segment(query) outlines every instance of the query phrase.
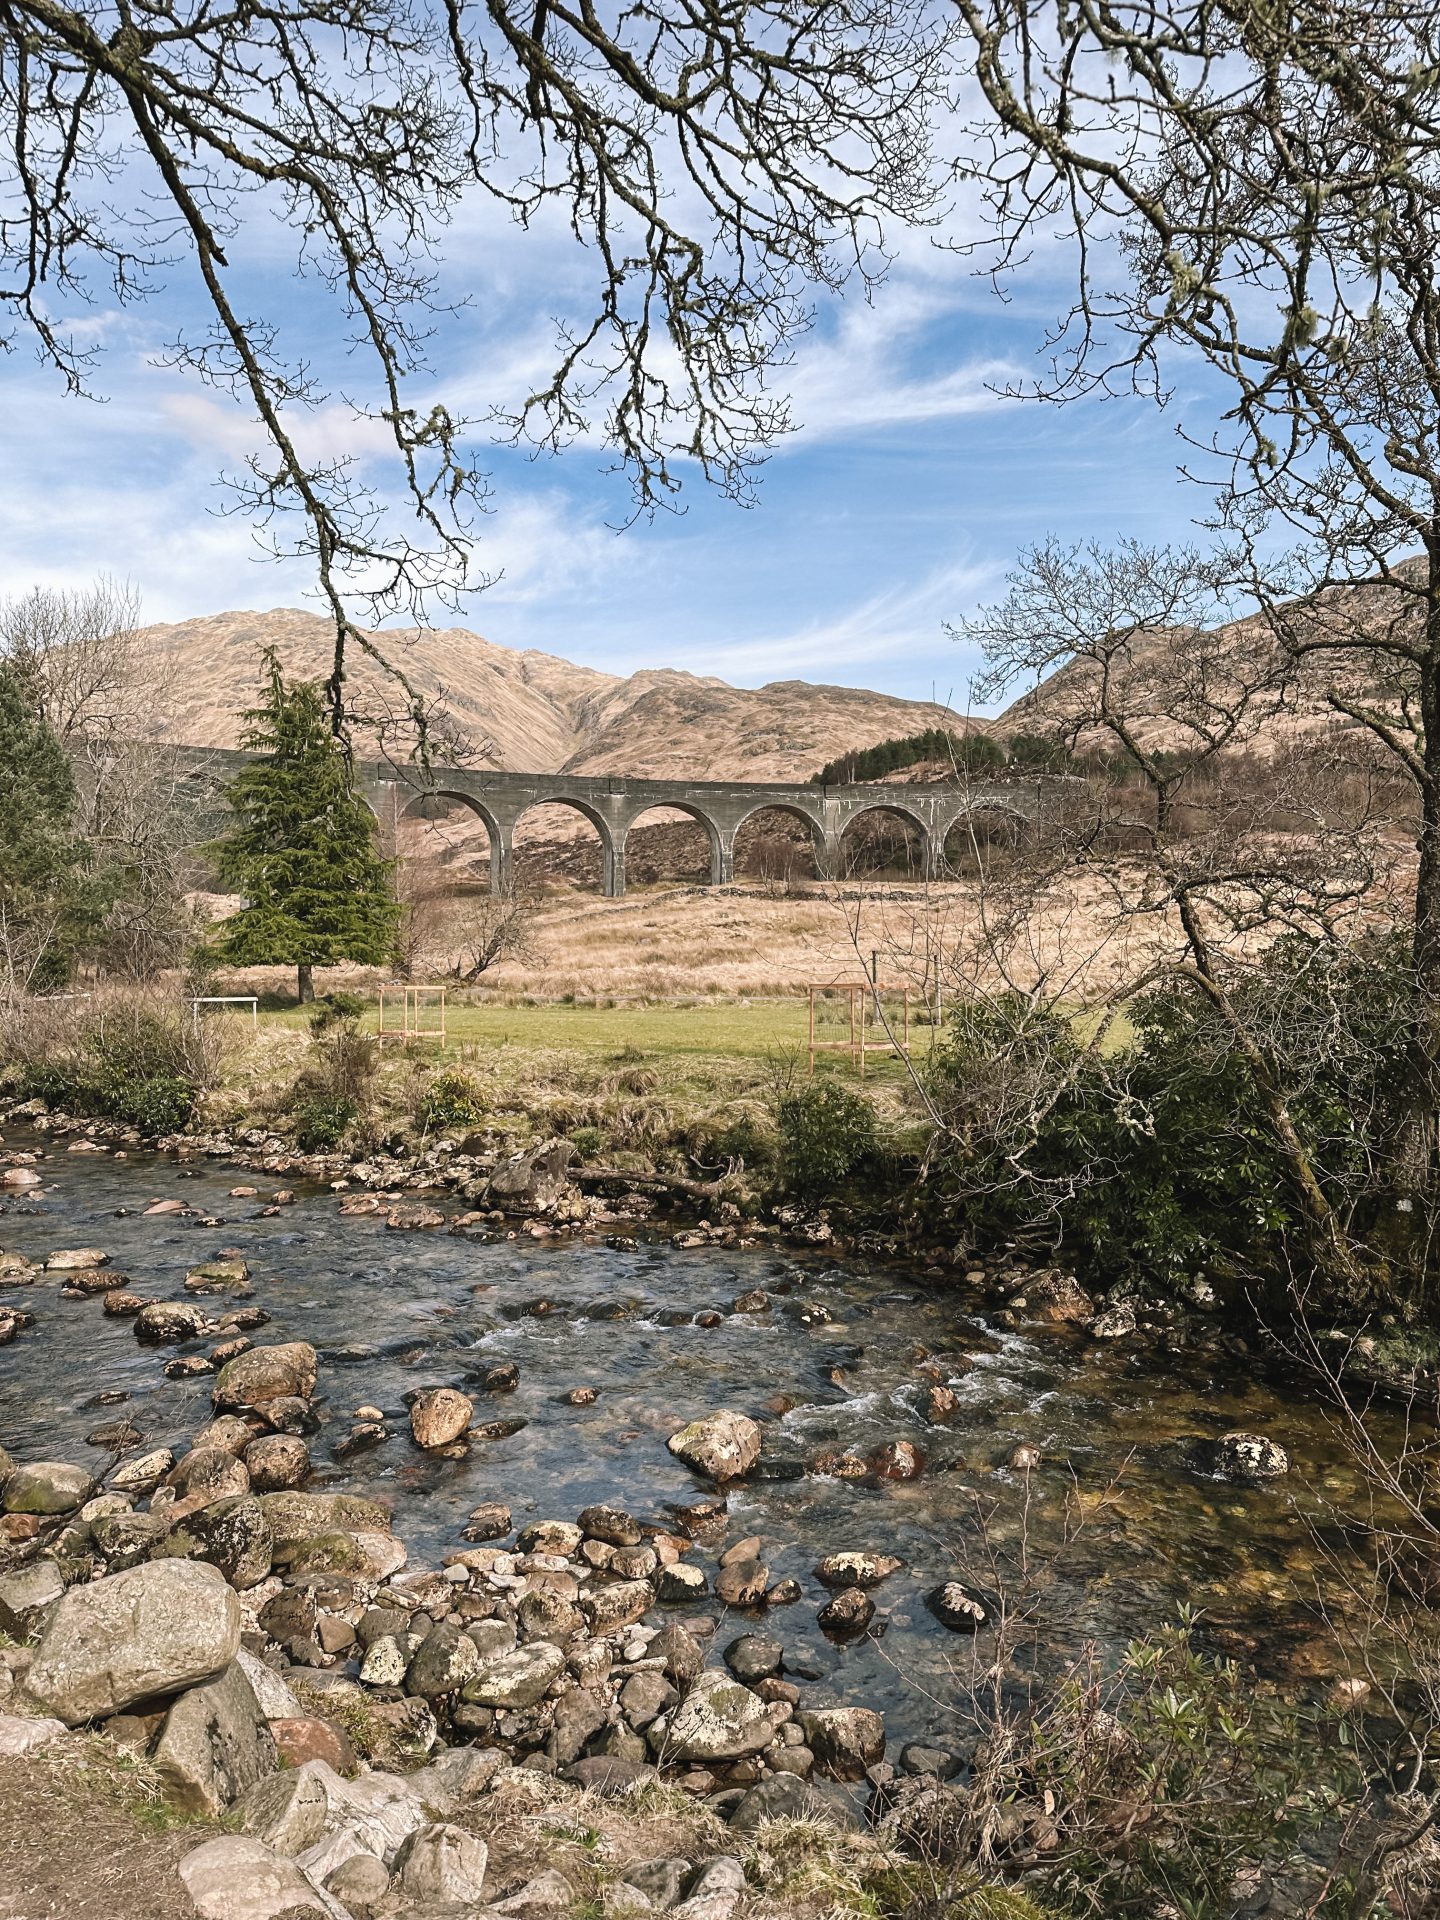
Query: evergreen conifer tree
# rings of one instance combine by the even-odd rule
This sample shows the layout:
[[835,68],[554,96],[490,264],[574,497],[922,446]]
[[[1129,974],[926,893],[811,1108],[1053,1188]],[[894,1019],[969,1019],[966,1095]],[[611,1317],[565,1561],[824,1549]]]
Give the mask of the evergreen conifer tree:
[[72,829],[77,796],[72,770],[61,744],[45,720],[33,685],[15,667],[0,661],[0,996],[58,987],[67,979],[78,949],[95,926],[102,905],[101,890],[89,873],[87,845]]
[[263,661],[269,684],[262,705],[248,712],[244,746],[265,756],[245,768],[228,787],[228,800],[238,824],[216,849],[222,883],[245,895],[247,904],[223,926],[213,949],[216,960],[231,965],[287,964],[297,966],[299,1002],[313,1000],[313,968],[347,960],[384,965],[393,954],[398,916],[387,863],[376,850],[374,817],[353,791],[348,757],[329,728],[321,688],[308,682],[285,683],[276,651],[267,648]]

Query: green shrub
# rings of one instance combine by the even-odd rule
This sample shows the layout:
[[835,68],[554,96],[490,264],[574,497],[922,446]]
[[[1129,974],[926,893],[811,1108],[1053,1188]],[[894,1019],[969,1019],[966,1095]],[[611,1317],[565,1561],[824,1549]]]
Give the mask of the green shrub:
[[151,1134],[178,1132],[190,1123],[202,1091],[214,1080],[213,1064],[206,1055],[211,1036],[197,1031],[181,1012],[147,1001],[113,996],[72,1006],[71,1018],[48,1023],[43,1014],[11,1039],[16,1055],[12,1078],[24,1095],[68,1112],[109,1118]]
[[443,1133],[472,1127],[483,1121],[485,1110],[480,1091],[467,1075],[452,1070],[439,1073],[425,1086],[418,1104],[417,1119],[426,1131]]
[[835,1190],[877,1147],[875,1112],[867,1099],[835,1080],[811,1082],[782,1094],[776,1109],[780,1169],[787,1185],[796,1192],[813,1197]]
[[337,1000],[364,1006],[353,996],[329,996],[328,1018],[312,1021],[312,1039],[306,1061],[291,1094],[291,1109],[296,1125],[297,1141],[304,1151],[317,1151],[336,1146],[370,1109],[378,1056],[378,1040],[358,1030],[357,1014]]
[[315,1003],[310,1019],[311,1032],[318,1037],[344,1023],[357,1024],[367,1009],[367,1003],[362,996],[342,990],[334,990],[320,997]]
[[359,1117],[354,1104],[338,1096],[316,1089],[303,1094],[296,1102],[293,1110],[296,1127],[297,1144],[306,1152],[324,1151],[339,1145]]
[[[1251,1274],[1304,1271],[1304,1218],[1248,1062],[1209,997],[1183,984],[1156,990],[1129,1009],[1133,1041],[1109,1058],[1087,1053],[1069,1017],[1019,998],[953,1005],[930,1071],[929,1091],[944,1124],[932,1151],[932,1193],[963,1216],[977,1244],[1017,1242],[1032,1251],[1065,1247],[1067,1257],[1108,1281],[1140,1277],[1167,1284],[1201,1268]],[[1395,944],[1376,941],[1351,951],[1296,940],[1283,942],[1231,987],[1233,1003],[1282,1087],[1291,1119],[1327,1196],[1361,1240],[1392,1232],[1393,1198],[1375,1177],[1382,1145],[1399,1123],[1410,1006],[1405,958]]]

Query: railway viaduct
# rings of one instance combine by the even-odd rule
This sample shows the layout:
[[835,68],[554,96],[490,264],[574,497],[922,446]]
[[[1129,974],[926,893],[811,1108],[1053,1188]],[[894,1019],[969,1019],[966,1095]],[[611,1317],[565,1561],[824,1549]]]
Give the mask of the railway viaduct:
[[[834,877],[843,871],[842,842],[847,828],[863,815],[880,811],[909,822],[918,836],[924,873],[934,876],[943,870],[946,837],[969,815],[1003,815],[1018,824],[1035,819],[1040,811],[1039,781],[900,787],[685,781],[432,767],[426,777],[419,769],[382,762],[356,762],[355,787],[385,827],[456,804],[469,808],[484,823],[489,841],[492,891],[507,892],[512,874],[514,829],[523,815],[539,805],[558,803],[574,808],[596,828],[602,850],[604,895],[617,898],[625,892],[626,841],[631,827],[645,814],[661,807],[687,814],[704,828],[710,848],[710,885],[723,885],[733,880],[735,839],[745,821],[760,810],[778,809],[803,822],[811,833],[820,873]],[[175,748],[179,785],[200,818],[213,818],[223,807],[222,787],[252,756],[235,750]]]

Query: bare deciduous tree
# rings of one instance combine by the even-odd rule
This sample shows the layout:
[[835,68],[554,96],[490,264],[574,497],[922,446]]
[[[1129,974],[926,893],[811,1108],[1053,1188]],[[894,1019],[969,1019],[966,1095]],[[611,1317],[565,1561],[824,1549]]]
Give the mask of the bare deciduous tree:
[[184,898],[189,853],[175,767],[145,746],[172,703],[174,667],[138,625],[138,598],[129,586],[102,578],[87,589],[39,589],[0,605],[0,653],[33,689],[37,704],[71,761],[78,793],[76,827],[89,845],[97,882],[109,901],[92,956],[121,973],[142,978],[177,960],[191,926]]
[[[95,379],[94,356],[62,316],[103,282],[123,302],[145,297],[162,265],[194,273],[210,323],[174,341],[170,361],[253,410],[266,440],[236,487],[275,550],[310,555],[337,634],[329,691],[336,727],[343,726],[346,644],[379,653],[352,615],[413,611],[471,579],[470,510],[484,500],[466,429],[427,376],[424,343],[443,306],[433,269],[437,238],[467,193],[527,226],[553,214],[588,251],[597,273],[588,317],[560,329],[552,371],[511,407],[505,429],[549,447],[595,432],[629,470],[642,511],[671,498],[682,461],[734,492],[788,421],[768,381],[807,322],[806,289],[881,270],[880,218],[930,206],[927,93],[946,27],[882,0],[817,0],[797,11],[769,0],[736,12],[651,0],[609,17],[568,2],[408,5],[402,0],[282,0],[278,8],[196,9],[165,0],[136,11],[120,0],[8,0],[0,10],[0,307],[77,394]],[[249,312],[239,279],[247,222],[269,219],[290,230],[298,272],[332,292],[373,386],[355,409],[384,433],[412,510],[409,532],[388,519],[355,461],[307,455],[304,417],[328,397],[316,355],[288,357],[275,314]]]
[[1058,885],[1082,875],[1096,892],[1090,945],[1111,955],[1110,981],[1094,998],[1105,1008],[1086,1049],[1092,1067],[1116,1009],[1146,990],[1166,984],[1197,995],[1252,1086],[1307,1227],[1313,1256],[1346,1294],[1364,1298],[1360,1257],[1292,1111],[1302,1061],[1317,1057],[1314,1047],[1300,1047],[1269,999],[1245,991],[1271,943],[1286,934],[1337,949],[1385,923],[1392,904],[1379,884],[1391,824],[1364,785],[1353,788],[1316,778],[1323,752],[1253,755],[1246,750],[1287,712],[1293,656],[1262,620],[1241,647],[1223,625],[1232,570],[1228,554],[1122,546],[1087,551],[1050,543],[1025,556],[1005,600],[966,621],[963,634],[983,649],[988,665],[976,691],[989,698],[1026,676],[1052,676],[1046,707],[1066,748],[1092,756],[1087,797],[1028,863],[1015,862],[985,890],[984,959],[1008,989],[1020,988],[1009,1067],[994,1074],[1005,1111],[981,1120],[1017,1143],[1038,1132],[1069,1083],[1066,1069],[1037,1052],[1024,1004],[1056,1007],[1072,982],[1014,978]]
[[1078,267],[1078,292],[1052,338],[1049,370],[1032,389],[1058,399],[1138,388],[1164,398],[1175,352],[1199,357],[1228,396],[1217,425],[1191,439],[1194,474],[1217,485],[1217,510],[1267,620],[1335,709],[1371,731],[1415,786],[1419,826],[1413,921],[1414,974],[1422,1008],[1411,1063],[1415,1123],[1404,1151],[1431,1196],[1440,1180],[1440,168],[1440,69],[1435,8],[1305,0],[1276,11],[1197,0],[1157,9],[1142,0],[1055,8],[1043,0],[956,0],[985,105],[964,158],[988,205],[996,272],[1020,267],[1038,240],[1069,239]]

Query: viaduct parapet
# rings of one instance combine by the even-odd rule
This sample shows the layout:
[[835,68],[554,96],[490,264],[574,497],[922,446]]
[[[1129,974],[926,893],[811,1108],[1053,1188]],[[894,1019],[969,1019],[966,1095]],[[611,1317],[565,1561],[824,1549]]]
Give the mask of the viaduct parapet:
[[[761,810],[777,809],[804,822],[813,839],[819,872],[832,878],[843,872],[842,842],[847,829],[862,815],[881,811],[909,822],[918,836],[925,874],[943,872],[945,841],[955,826],[970,815],[1005,815],[1018,824],[1035,819],[1040,811],[1040,781],[902,787],[659,780],[557,773],[520,773],[433,766],[425,778],[418,769],[381,762],[356,762],[356,789],[386,827],[454,803],[468,807],[484,823],[489,841],[492,891],[507,892],[512,877],[514,832],[520,819],[535,807],[556,802],[573,808],[594,825],[602,847],[604,895],[616,898],[625,892],[626,843],[630,829],[643,816],[661,807],[687,814],[704,828],[710,847],[710,884],[723,885],[733,880],[735,839],[746,820]],[[179,747],[168,750],[199,817],[213,816],[221,808],[221,788],[252,756],[239,751]]]

